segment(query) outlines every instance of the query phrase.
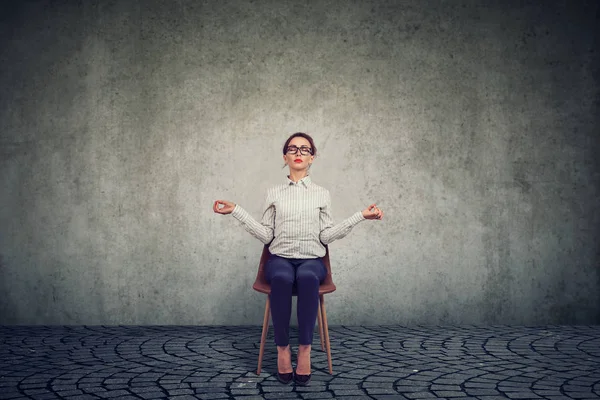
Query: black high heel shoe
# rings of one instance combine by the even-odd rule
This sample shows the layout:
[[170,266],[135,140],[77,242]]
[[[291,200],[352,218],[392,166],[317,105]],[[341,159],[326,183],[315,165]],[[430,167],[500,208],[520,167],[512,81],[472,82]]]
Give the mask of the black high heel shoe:
[[293,372],[289,373],[281,373],[277,372],[277,380],[283,384],[289,384],[292,380],[294,376],[294,374]]
[[303,386],[307,386],[310,382],[312,374],[305,375],[295,374],[294,372],[294,380],[296,385]]

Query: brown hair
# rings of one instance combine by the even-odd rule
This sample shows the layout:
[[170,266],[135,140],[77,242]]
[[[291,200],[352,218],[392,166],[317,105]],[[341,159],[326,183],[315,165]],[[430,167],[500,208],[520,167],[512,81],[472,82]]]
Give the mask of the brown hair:
[[312,149],[312,155],[316,157],[317,151],[317,149],[311,136],[305,133],[299,132],[292,134],[286,141],[283,147],[283,155],[285,155],[287,151],[286,151],[288,146],[289,146],[290,141],[295,137],[300,137],[304,138],[309,141],[310,144]]

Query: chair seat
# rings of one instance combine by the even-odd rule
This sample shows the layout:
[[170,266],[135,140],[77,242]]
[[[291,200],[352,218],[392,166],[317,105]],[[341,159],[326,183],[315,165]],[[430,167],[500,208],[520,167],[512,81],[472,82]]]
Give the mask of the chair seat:
[[[319,295],[326,294],[334,292],[336,289],[335,283],[331,282],[331,277],[329,274],[328,279],[327,278],[319,285]],[[253,290],[266,294],[270,294],[271,290],[270,284],[265,281],[260,279],[259,280],[258,276],[253,285]],[[294,284],[292,295],[297,297],[296,287]]]

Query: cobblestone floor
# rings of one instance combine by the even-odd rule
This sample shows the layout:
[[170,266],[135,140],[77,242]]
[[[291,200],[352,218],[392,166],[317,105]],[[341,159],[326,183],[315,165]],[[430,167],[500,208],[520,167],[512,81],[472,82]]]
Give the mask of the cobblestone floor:
[[386,399],[475,398],[484,400],[503,399],[600,399],[600,326],[488,327],[434,327],[412,328],[387,326],[373,327],[330,327],[334,372],[333,376],[327,373],[326,355],[318,349],[319,338],[315,336],[313,355],[313,380],[308,388],[281,384],[275,380],[276,352],[270,331],[262,375],[255,375],[260,327],[83,327],[16,327],[0,326],[0,399],[175,399]]

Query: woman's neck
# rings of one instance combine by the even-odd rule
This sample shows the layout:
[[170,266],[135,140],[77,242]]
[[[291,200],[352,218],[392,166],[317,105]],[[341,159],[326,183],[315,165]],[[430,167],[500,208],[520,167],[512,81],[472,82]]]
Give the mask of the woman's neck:
[[308,171],[306,170],[299,170],[301,171],[294,170],[290,170],[290,174],[288,175],[289,179],[293,181],[293,182],[297,182],[302,179],[308,175]]

